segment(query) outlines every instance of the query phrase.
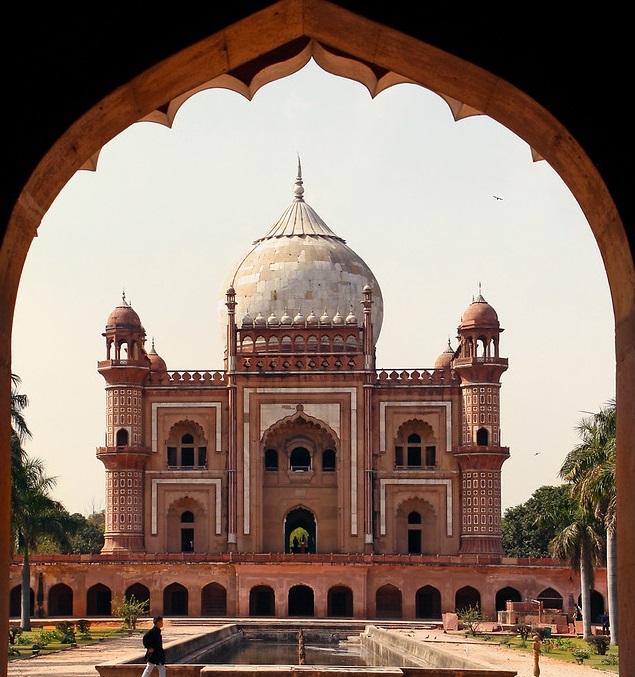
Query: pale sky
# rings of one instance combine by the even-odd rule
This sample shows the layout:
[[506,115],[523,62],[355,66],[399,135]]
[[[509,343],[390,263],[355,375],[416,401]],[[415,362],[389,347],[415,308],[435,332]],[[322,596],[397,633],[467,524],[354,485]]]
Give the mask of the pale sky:
[[614,321],[605,270],[588,224],[570,191],[545,161],[533,162],[528,145],[492,119],[480,115],[456,122],[442,98],[416,85],[396,85],[372,99],[361,84],[330,75],[311,62],[301,72],[261,88],[251,101],[229,90],[217,89],[196,94],[181,107],[171,129],[155,123],[136,123],[102,149],[96,172],[78,171],[46,213],[27,259],[18,295],[13,334],[13,370],[31,403],[24,413],[34,439],[25,445],[30,455],[44,459],[48,475],[58,477],[53,496],[71,512],[87,513],[104,508],[104,468],[94,453],[105,441],[105,380],[97,373],[97,361],[105,358],[104,330],[107,317],[125,293],[141,320],[168,369],[216,370],[224,366],[218,309],[228,271],[256,238],[264,234],[292,200],[298,153],[301,157],[306,201],[365,261],[379,280],[384,302],[384,323],[377,345],[377,368],[430,368],[450,340],[454,348],[461,315],[479,290],[497,312],[503,329],[499,352],[510,360],[501,391],[502,442],[512,452],[502,469],[502,510],[526,501],[540,485],[559,484],[558,471],[565,456],[579,441],[574,427],[586,413],[596,411],[615,395]]

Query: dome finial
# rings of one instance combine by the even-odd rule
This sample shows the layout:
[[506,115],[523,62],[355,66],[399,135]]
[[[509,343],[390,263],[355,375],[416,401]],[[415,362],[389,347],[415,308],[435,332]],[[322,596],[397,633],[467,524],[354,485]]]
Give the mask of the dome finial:
[[294,192],[296,201],[304,201],[303,198],[304,191],[303,184],[302,176],[301,163],[299,153],[298,155],[298,170],[295,186]]

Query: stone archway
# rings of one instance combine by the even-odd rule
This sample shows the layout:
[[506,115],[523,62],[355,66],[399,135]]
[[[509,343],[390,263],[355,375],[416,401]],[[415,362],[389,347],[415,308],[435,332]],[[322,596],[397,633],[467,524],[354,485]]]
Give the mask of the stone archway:
[[[298,69],[298,55],[284,61],[291,52],[288,45],[301,44],[331,72],[364,82],[373,95],[389,84],[397,73],[434,91],[442,93],[457,116],[475,111],[485,113],[520,136],[555,169],[575,196],[591,226],[606,267],[613,300],[616,332],[618,424],[618,532],[631,533],[635,527],[635,507],[628,502],[628,482],[635,474],[635,456],[629,453],[635,442],[635,272],[626,232],[600,173],[572,135],[538,103],[500,78],[413,38],[319,0],[295,0],[274,5],[231,26],[230,39],[216,35],[170,57],[125,84],[99,102],[53,143],[29,178],[10,218],[0,253],[0,305],[3,309],[0,320],[0,403],[8,413],[10,397],[10,366],[12,318],[22,266],[42,217],[64,184],[81,166],[90,166],[104,144],[132,123],[144,118],[170,121],[189,92],[241,68],[257,76],[246,84],[238,80],[230,84],[248,95],[267,82]],[[622,665],[627,671],[635,666],[635,630],[626,623],[635,609],[635,578],[631,566],[635,558],[635,543],[624,540],[619,550],[620,592],[620,615],[622,622]],[[8,580],[10,478],[5,472],[0,485],[0,549],[1,572]],[[6,414],[0,421],[0,458],[8,465],[10,423]],[[7,629],[8,592],[0,599],[0,614]],[[333,52],[324,51],[323,44],[332,46]],[[335,53],[350,55],[346,60]]]

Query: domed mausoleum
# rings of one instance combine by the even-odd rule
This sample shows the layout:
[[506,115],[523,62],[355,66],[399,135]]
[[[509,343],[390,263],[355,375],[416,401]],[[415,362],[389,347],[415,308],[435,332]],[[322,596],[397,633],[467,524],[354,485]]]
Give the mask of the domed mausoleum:
[[106,319],[104,359],[97,363],[106,385],[105,442],[96,452],[105,469],[105,543],[101,555],[76,561],[76,596],[66,583],[69,569],[46,563],[47,614],[62,615],[111,614],[110,600],[133,596],[150,601],[151,614],[205,616],[291,616],[441,619],[443,613],[477,604],[490,619],[510,601],[544,599],[548,607],[574,598],[575,586],[566,567],[504,561],[501,537],[501,467],[510,454],[501,437],[501,378],[509,363],[500,353],[501,328],[496,310],[479,294],[458,317],[457,342],[417,369],[376,370],[375,349],[383,319],[383,301],[378,281],[364,261],[306,202],[299,163],[293,200],[278,219],[229,271],[222,292],[222,328],[226,347],[218,370],[172,371],[153,343],[147,350],[144,324],[125,297]]
[[[235,295],[239,325],[249,324],[256,317],[267,318],[268,323],[273,323],[298,324],[305,318],[317,317],[319,324],[343,323],[348,316],[350,324],[360,312],[361,291],[368,285],[373,291],[373,305],[371,313],[374,341],[378,340],[383,320],[383,300],[378,282],[368,266],[321,218],[305,201],[300,162],[294,192],[294,199],[274,224],[241,258],[236,268],[230,271],[222,291],[233,288]],[[223,319],[227,316],[223,305]]]

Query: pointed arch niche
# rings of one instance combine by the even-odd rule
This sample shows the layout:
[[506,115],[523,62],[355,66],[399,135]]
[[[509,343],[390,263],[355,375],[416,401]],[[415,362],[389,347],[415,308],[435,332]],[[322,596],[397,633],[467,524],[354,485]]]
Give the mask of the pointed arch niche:
[[[1,302],[4,311],[0,316],[0,355],[11,356],[11,329],[18,286],[25,260],[40,223],[59,191],[79,168],[95,168],[100,149],[116,135],[138,120],[152,120],[170,125],[183,100],[209,86],[224,86],[252,97],[263,84],[297,71],[311,55],[327,71],[362,82],[373,96],[398,80],[418,83],[445,98],[456,119],[475,113],[487,114],[526,141],[537,157],[544,157],[569,187],[587,218],[604,261],[612,295],[616,334],[618,423],[617,427],[618,533],[635,532],[635,507],[629,499],[628,482],[635,474],[635,455],[629,453],[635,444],[635,270],[625,229],[601,173],[571,133],[536,101],[501,78],[412,37],[321,0],[282,0],[152,65],[97,102],[53,141],[26,181],[9,220],[0,252]],[[626,621],[635,615],[635,539],[625,540],[619,548],[621,640],[620,666],[626,672],[635,671],[635,626]],[[0,404],[5,412],[10,410],[11,376],[10,359],[4,359],[0,376]],[[10,476],[5,473],[0,484],[2,531],[8,534],[10,514]],[[10,423],[8,415],[0,419],[0,457],[8,467],[10,455]],[[0,574],[7,580],[10,554],[8,537],[0,545]],[[0,609],[5,636],[8,626],[8,595],[1,599]]]

